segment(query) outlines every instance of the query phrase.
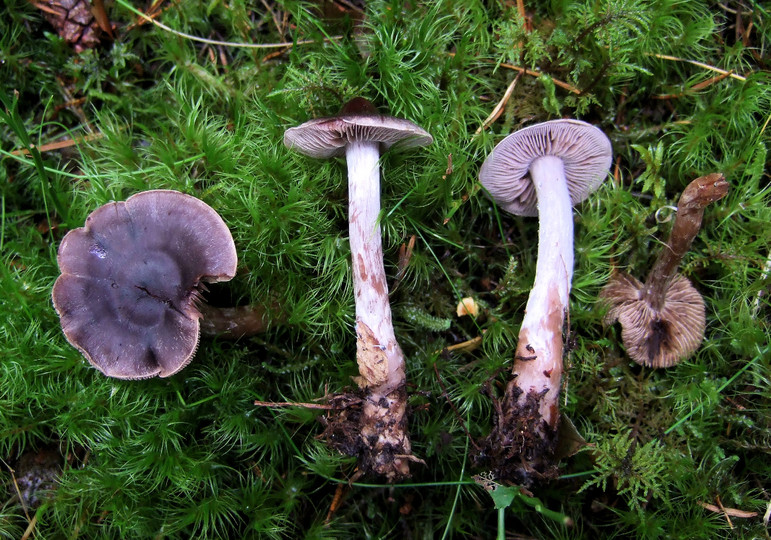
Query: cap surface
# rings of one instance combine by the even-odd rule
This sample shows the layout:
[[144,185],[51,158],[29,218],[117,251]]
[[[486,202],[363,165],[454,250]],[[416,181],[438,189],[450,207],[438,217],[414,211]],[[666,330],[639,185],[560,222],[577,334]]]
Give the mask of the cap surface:
[[513,214],[527,216],[538,216],[536,191],[530,177],[529,168],[532,162],[542,156],[554,156],[562,159],[572,204],[580,203],[603,182],[611,165],[612,150],[610,141],[600,129],[587,123],[571,119],[563,119],[544,122],[524,128],[508,136],[497,145],[482,165],[479,175],[481,183],[500,207]]
[[433,142],[432,136],[426,131],[410,121],[381,114],[364,98],[355,98],[346,104],[337,116],[313,119],[298,126],[287,130],[284,135],[284,144],[289,148],[314,158],[327,158],[345,155],[346,147],[352,141],[368,141],[380,143],[381,151],[385,151],[397,144],[400,149],[429,145]]
[[620,272],[611,277],[608,284],[601,290],[600,297],[610,306],[605,322],[611,324],[618,320],[622,328],[622,340],[627,353],[635,362],[648,367],[661,368],[671,367],[695,352],[702,342],[705,328],[705,306],[701,296],[686,278],[679,274],[674,277],[665,293],[665,301],[661,310],[655,310],[643,297],[642,291],[644,286],[640,281],[626,273]]
[[54,284],[52,298],[67,340],[84,354],[91,364],[108,376],[127,379],[171,376],[189,363],[197,346],[200,315],[196,307],[201,282],[226,281],[236,275],[237,255],[232,237],[222,218],[208,205],[192,196],[170,190],[153,190],[131,196],[124,202],[107,203],[89,215],[83,227],[70,231],[63,239],[57,254],[61,274]]

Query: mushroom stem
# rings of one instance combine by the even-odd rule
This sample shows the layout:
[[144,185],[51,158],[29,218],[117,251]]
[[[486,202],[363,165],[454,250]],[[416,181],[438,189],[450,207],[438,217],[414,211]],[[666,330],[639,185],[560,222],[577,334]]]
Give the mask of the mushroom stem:
[[368,467],[392,480],[409,475],[408,457],[412,451],[406,428],[406,379],[403,353],[395,338],[383,257],[381,232],[378,220],[380,209],[379,145],[375,142],[353,141],[346,148],[349,190],[349,238],[352,260],[355,302],[357,342],[357,360],[360,376],[357,381],[360,386],[367,389],[367,397],[362,408],[361,435],[371,450],[365,458]]
[[[513,371],[516,377],[512,382],[519,393],[517,399],[521,407],[529,400],[537,399],[539,416],[551,428],[556,428],[559,418],[558,401],[563,364],[562,359],[563,342],[562,331],[573,272],[573,230],[572,207],[561,158],[546,156],[535,160],[529,168],[538,198],[539,222],[538,255],[535,280],[527,302],[526,311],[520,330]],[[535,426],[538,431],[542,430],[545,426]]]
[[701,226],[705,207],[726,195],[729,185],[725,180],[722,173],[713,173],[693,180],[683,192],[678,202],[676,216],[669,239],[654,264],[642,290],[643,297],[655,311],[660,311],[664,304],[667,290],[683,257],[688,251]]
[[704,216],[704,207],[724,197],[728,190],[728,183],[722,173],[713,173],[698,178],[686,186],[677,204],[677,213],[672,230],[669,234],[669,239],[653,265],[643,288],[642,293],[643,297],[655,311],[661,311],[669,285],[677,272],[677,268],[701,228],[701,221]]
[[198,307],[201,314],[200,326],[202,335],[223,337],[235,339],[265,332],[268,327],[270,320],[267,310],[259,306],[252,305],[232,307],[214,307],[202,302]]
[[398,143],[401,149],[430,144],[433,139],[426,131],[409,121],[379,114],[376,107],[366,99],[359,97],[346,102],[337,116],[311,120],[284,133],[285,145],[312,157],[327,158],[345,154],[348,168],[349,200],[349,231],[355,299],[357,346],[356,356],[360,375],[356,380],[363,396],[355,405],[339,411],[330,420],[325,431],[331,444],[342,452],[360,455],[359,471],[363,474],[373,472],[393,481],[409,475],[409,461],[420,461],[412,455],[406,424],[406,380],[403,354],[395,338],[384,266],[379,222],[380,204],[380,183],[379,164],[380,150],[385,151]]
[[535,278],[519,333],[513,368],[513,376],[501,398],[494,398],[493,426],[477,455],[478,464],[491,467],[497,477],[525,485],[556,476],[558,433],[560,418],[558,402],[563,368],[563,324],[566,316],[573,271],[573,221],[572,206],[583,200],[603,182],[613,158],[610,141],[598,128],[577,120],[561,119],[530,126],[508,136],[497,145],[480,170],[480,182],[503,209],[514,214],[539,217],[538,255]]
[[[381,231],[378,221],[380,210],[379,150],[376,142],[357,141],[349,144],[346,154],[349,174],[349,237],[352,259],[357,333],[359,337],[357,351],[360,372],[367,386],[377,386],[386,394],[404,383],[404,361],[403,354],[395,338],[383,259]],[[382,365],[383,357],[387,363]]]

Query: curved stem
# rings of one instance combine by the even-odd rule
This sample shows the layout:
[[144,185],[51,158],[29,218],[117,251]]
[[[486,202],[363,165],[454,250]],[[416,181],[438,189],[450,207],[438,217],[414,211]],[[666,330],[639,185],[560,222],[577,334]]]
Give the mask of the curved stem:
[[664,305],[666,292],[672,280],[683,257],[690,247],[701,226],[704,210],[707,205],[720,199],[726,194],[729,186],[721,173],[714,173],[695,179],[685,188],[678,202],[676,218],[666,245],[659,255],[644,285],[642,292],[643,296],[654,310],[660,311]]
[[541,417],[551,428],[556,428],[559,417],[558,402],[562,370],[562,356],[563,346],[562,331],[573,272],[573,230],[572,207],[561,159],[547,155],[531,163],[530,172],[538,197],[539,223],[538,255],[535,280],[527,302],[526,311],[520,330],[513,371],[516,376],[514,383],[522,391],[518,400],[522,406],[534,392],[538,397],[538,409]]

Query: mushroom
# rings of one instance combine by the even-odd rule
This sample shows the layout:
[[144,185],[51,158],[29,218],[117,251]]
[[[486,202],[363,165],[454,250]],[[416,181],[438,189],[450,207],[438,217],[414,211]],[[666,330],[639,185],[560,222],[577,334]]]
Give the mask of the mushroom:
[[61,273],[53,287],[52,299],[67,340],[85,356],[92,365],[108,376],[123,379],[136,379],[172,376],[190,362],[198,344],[200,312],[197,305],[204,282],[226,281],[234,277],[237,263],[236,249],[230,232],[221,217],[208,205],[192,196],[169,190],[153,190],[132,195],[124,202],[108,203],[89,214],[84,227],[71,230],[62,241],[57,255]]
[[514,377],[508,385],[502,402],[498,404],[498,412],[494,430],[488,437],[486,454],[491,458],[499,457],[504,469],[509,460],[515,468],[513,472],[499,471],[505,477],[523,473],[511,458],[519,453],[530,468],[541,474],[550,468],[559,420],[558,401],[563,364],[563,327],[571,285],[574,261],[572,206],[583,200],[603,182],[609,170],[612,152],[610,141],[599,129],[584,122],[569,119],[550,121],[528,127],[508,136],[497,145],[480,169],[479,180],[496,204],[510,213],[526,216],[539,216],[538,251],[535,281],[529,296],[519,335],[512,372]]
[[404,355],[394,335],[383,256],[380,226],[378,220],[380,209],[380,185],[379,162],[380,153],[398,144],[401,149],[431,144],[433,139],[426,131],[409,121],[380,114],[370,102],[362,98],[355,98],[345,104],[337,116],[312,120],[284,132],[284,142],[287,147],[316,158],[345,156],[348,168],[349,214],[349,238],[352,261],[356,319],[358,376],[357,384],[368,392],[361,414],[361,438],[365,451],[363,467],[393,480],[409,475],[408,458],[411,453],[404,414],[406,403]]
[[661,368],[669,367],[688,357],[696,351],[702,342],[705,328],[705,306],[701,296],[687,279],[676,272],[681,259],[688,250],[700,228],[705,206],[726,196],[729,186],[721,173],[714,173],[696,179],[687,186],[679,199],[675,221],[668,242],[660,254],[644,284],[626,272],[615,272],[599,296],[609,307],[605,322],[611,324],[618,320],[622,327],[622,340],[627,353],[635,362],[648,367]]

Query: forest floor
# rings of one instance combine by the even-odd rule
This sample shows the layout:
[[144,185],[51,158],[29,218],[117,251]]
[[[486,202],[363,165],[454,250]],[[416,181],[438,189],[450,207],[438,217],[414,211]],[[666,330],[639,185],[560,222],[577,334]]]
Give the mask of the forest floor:
[[[771,139],[771,10],[754,0],[724,2],[661,0],[448,1],[256,1],[6,0],[0,17],[0,538],[768,538],[771,501],[771,184],[767,148]],[[203,336],[191,364],[170,377],[126,381],[105,376],[66,340],[51,298],[61,240],[100,206],[155,188],[180,191],[204,201],[221,216],[233,235],[239,260],[235,279],[210,285],[204,296],[211,306],[252,306],[265,312],[266,331],[237,339]],[[496,144],[522,127],[559,118],[576,118],[597,126],[611,141],[613,156],[603,184],[573,211],[575,266],[564,333],[560,445],[549,475],[512,480],[490,465],[485,449],[511,370],[538,254],[538,218],[513,216],[491,202],[477,175]],[[284,131],[313,118],[332,115],[357,95],[369,99],[381,112],[412,121],[433,135],[433,144],[381,156],[383,249],[395,334],[406,358],[406,430],[412,443],[408,477],[392,482],[359,466],[357,445],[342,445],[330,427],[341,417],[357,419],[357,342],[347,217],[348,197],[345,160],[308,158],[284,146]],[[721,172],[730,186],[725,197],[706,206],[702,224],[678,268],[705,302],[705,336],[696,352],[668,369],[639,365],[627,355],[619,325],[609,324],[599,291],[621,270],[643,281],[669,238],[681,193],[691,180]],[[516,465],[527,470],[535,457],[522,455]]]

